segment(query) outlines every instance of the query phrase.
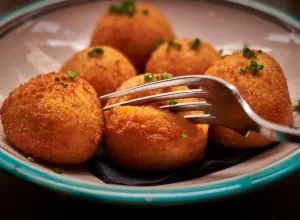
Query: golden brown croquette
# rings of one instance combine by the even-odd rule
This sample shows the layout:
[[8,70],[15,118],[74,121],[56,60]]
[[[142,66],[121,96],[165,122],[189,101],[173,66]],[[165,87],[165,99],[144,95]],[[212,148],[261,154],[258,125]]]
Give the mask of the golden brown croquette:
[[160,46],[154,51],[146,65],[146,72],[159,73],[165,71],[170,73],[176,76],[187,75],[200,74],[204,74],[208,67],[221,58],[220,53],[211,45],[209,43],[203,42],[199,39],[185,39],[178,39],[170,42],[166,42]]
[[79,164],[83,163],[95,155],[102,137],[104,127],[101,106],[97,94],[91,85],[79,77],[73,79],[69,78],[67,74],[50,72],[52,73],[42,74],[35,77],[20,86],[11,92],[1,108],[1,119],[4,132],[8,140],[17,148],[23,152],[40,160],[60,164]]
[[155,43],[158,41],[168,41],[174,38],[174,34],[172,29],[166,18],[159,10],[159,9],[152,5],[143,3],[136,3],[135,7],[135,11],[132,15],[126,14],[114,13],[109,11],[99,18],[99,20],[96,25],[92,37],[90,45],[92,46],[103,45],[109,45],[119,50],[128,57],[135,66],[138,72],[143,73],[146,62],[154,48]]
[[[231,55],[229,55],[218,61],[211,67],[207,70],[205,74],[220,78],[234,85],[253,110],[264,119],[276,123],[284,125],[290,125],[292,121],[292,106],[288,90],[286,79],[280,65],[269,55],[265,53],[260,53],[255,50],[256,57],[249,58],[244,56],[242,51],[236,52]],[[226,128],[218,126],[210,126],[210,135],[213,140],[225,146],[237,148],[256,148],[265,146],[272,143],[272,140],[253,132],[246,138]],[[251,62],[255,61],[259,70],[255,73],[252,73],[255,65],[250,68],[246,68]],[[259,66],[262,65],[262,70]]]
[[[154,105],[136,106],[128,106],[116,107],[105,112],[106,120],[105,143],[105,149],[113,160],[122,165],[128,168],[136,170],[156,171],[169,170],[183,167],[202,159],[205,155],[208,136],[208,125],[196,125],[183,118],[183,114],[200,114],[203,112],[187,112],[175,114],[157,108],[158,102]],[[119,99],[110,100],[107,105],[118,102],[128,100],[142,96],[166,92],[188,89],[186,86],[163,89],[164,91],[158,90],[126,96]],[[137,85],[145,83],[144,76],[139,75],[123,83],[118,91]],[[175,100],[179,103],[197,101],[197,99],[180,99],[182,100]],[[153,80],[160,75],[155,73]],[[160,104],[167,104],[167,102],[160,102]]]
[[62,72],[74,71],[81,77],[91,84],[94,88],[99,96],[105,95],[105,94],[113,92],[121,85],[121,83],[134,76],[137,75],[135,68],[125,56],[120,52],[115,49],[108,46],[98,46],[94,47],[90,47],[75,53],[73,56],[64,63],[60,70]]

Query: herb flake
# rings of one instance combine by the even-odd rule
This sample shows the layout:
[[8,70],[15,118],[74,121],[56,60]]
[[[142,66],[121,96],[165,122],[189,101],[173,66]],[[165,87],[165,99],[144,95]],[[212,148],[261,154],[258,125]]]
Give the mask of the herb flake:
[[33,157],[28,157],[27,160],[32,163],[36,161],[35,160]]
[[296,112],[300,113],[300,99],[297,104],[293,106],[293,111]]
[[110,13],[119,14],[126,14],[130,16],[133,16],[136,12],[136,3],[137,2],[128,0],[126,1],[122,1],[121,3],[117,4],[112,4],[109,10]]
[[173,77],[173,75],[169,73],[165,72],[161,74],[161,78],[163,79],[167,79]]
[[76,72],[72,71],[68,71],[68,77],[71,79],[75,79],[76,77]]
[[244,68],[242,68],[241,67],[240,72],[246,72],[247,70],[251,70],[253,76],[256,76],[258,71],[263,69],[264,67],[264,65],[260,64],[259,65],[256,61],[252,60],[248,66]]
[[172,40],[168,42],[168,45],[167,50],[168,50],[172,47],[173,47],[179,50],[182,48],[182,44],[179,43],[174,41],[175,40]]
[[68,84],[64,82],[61,82],[61,86],[62,84],[65,88],[66,86],[67,88]]
[[55,81],[59,81],[59,77],[55,77],[54,81],[55,79]]
[[144,76],[144,81],[146,82],[148,82],[152,81],[154,77],[153,74],[149,73],[145,73]]
[[62,170],[61,170],[58,168],[53,168],[53,172],[58,174],[62,174]]
[[184,133],[182,133],[181,136],[182,139],[186,139],[188,136]]
[[93,48],[92,50],[88,52],[88,56],[91,56],[95,54],[100,54],[101,56],[104,52],[105,51],[101,48]]
[[190,46],[194,49],[198,49],[201,42],[199,38],[195,38],[194,40],[190,42]]
[[163,44],[163,40],[157,40],[154,45],[153,47],[155,51],[155,49],[156,49]]
[[170,100],[168,101],[169,105],[174,105],[178,104],[178,101],[176,100]]

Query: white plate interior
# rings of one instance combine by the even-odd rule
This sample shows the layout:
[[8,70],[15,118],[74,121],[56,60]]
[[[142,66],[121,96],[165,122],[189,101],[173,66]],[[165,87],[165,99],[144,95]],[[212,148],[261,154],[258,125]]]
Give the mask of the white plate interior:
[[[248,44],[253,48],[259,48],[273,56],[281,65],[287,78],[290,95],[293,103],[298,102],[300,91],[299,61],[300,53],[300,36],[273,22],[257,16],[245,10],[238,10],[227,5],[204,2],[182,2],[152,2],[166,15],[173,27],[178,37],[197,37],[212,44],[218,49],[223,49],[225,54],[241,49],[244,44]],[[92,2],[61,9],[30,20],[5,35],[0,41],[0,79],[0,106],[11,90],[39,74],[57,70],[63,62],[75,52],[88,46],[92,31],[100,15],[105,12],[111,3],[105,2]],[[263,168],[279,161],[299,150],[297,144],[280,144],[274,148],[241,164],[200,178],[182,182],[154,187],[162,188],[167,187],[208,183],[247,174]],[[64,176],[75,180],[101,184],[105,183],[87,172],[82,168],[64,168]],[[0,145],[4,150],[21,159],[26,161],[26,156],[7,144],[0,125]],[[32,165],[51,173],[51,166],[37,163]],[[299,119],[295,116],[295,126],[300,125]]]

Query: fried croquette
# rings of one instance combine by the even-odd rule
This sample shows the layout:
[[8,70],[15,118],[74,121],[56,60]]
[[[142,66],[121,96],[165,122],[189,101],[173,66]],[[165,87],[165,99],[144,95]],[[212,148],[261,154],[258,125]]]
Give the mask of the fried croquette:
[[[135,170],[156,171],[170,170],[184,167],[194,162],[202,159],[205,155],[208,136],[208,125],[196,125],[191,123],[183,117],[183,114],[200,114],[203,112],[187,112],[175,114],[158,108],[158,103],[141,106],[126,106],[116,107],[104,113],[106,117],[105,142],[105,149],[113,160],[125,167]],[[185,85],[180,87],[174,87],[161,90],[150,91],[127,96],[118,99],[110,100],[107,105],[143,96],[173,91],[188,89]],[[137,85],[144,84],[144,76],[139,75],[123,83],[118,90],[119,91]],[[196,99],[183,99],[179,100],[171,100],[176,103],[199,101]],[[155,74],[152,79],[155,80],[160,74]],[[168,104],[168,100],[166,103],[160,102],[160,104]]]
[[119,50],[129,58],[136,68],[139,73],[144,72],[144,68],[147,60],[152,52],[154,48],[155,43],[159,41],[168,41],[175,37],[172,29],[165,16],[155,6],[143,3],[132,3],[127,9],[125,3],[121,3],[120,7],[124,6],[124,11],[113,10],[113,8],[118,6],[113,5],[107,13],[100,17],[95,27],[90,44],[91,46],[104,45],[109,45]]
[[70,165],[83,163],[94,156],[102,139],[104,125],[101,104],[93,87],[80,77],[74,78],[74,72],[69,77],[67,74],[50,72],[52,73],[42,74],[21,85],[10,93],[8,97],[3,104],[0,113],[4,132],[8,140],[17,148],[23,152],[40,160],[60,164]]
[[122,53],[111,47],[107,46],[98,46],[96,47],[90,47],[80,51],[76,53],[68,60],[64,63],[60,70],[62,72],[75,71],[78,75],[84,79],[93,86],[99,96],[105,95],[105,94],[113,92],[121,85],[121,83],[134,76],[137,75],[136,69],[130,62]]
[[[291,124],[293,116],[292,113],[293,110],[288,90],[286,79],[281,67],[274,58],[267,54],[260,51],[252,50],[246,48],[242,51],[236,52],[223,58],[224,59],[218,61],[211,67],[207,70],[205,74],[220,78],[234,85],[253,110],[263,118],[269,121],[287,126]],[[231,130],[220,126],[210,126],[210,137],[221,145],[236,148],[256,148],[263,147],[272,143],[273,141],[252,131],[248,137],[242,136]]]
[[165,71],[170,73],[176,76],[187,75],[200,74],[204,74],[207,69],[215,62],[221,58],[220,53],[212,46],[209,43],[203,42],[196,38],[197,39],[179,39],[164,43],[160,46],[153,52],[146,65],[146,72],[159,73]]

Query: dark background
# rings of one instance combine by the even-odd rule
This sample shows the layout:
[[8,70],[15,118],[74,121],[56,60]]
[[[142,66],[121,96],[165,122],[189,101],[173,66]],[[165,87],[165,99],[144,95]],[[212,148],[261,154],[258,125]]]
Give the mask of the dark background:
[[[268,186],[263,188],[237,197],[229,198],[204,204],[190,205],[183,207],[145,208],[138,208],[128,206],[124,207],[113,205],[107,205],[95,203],[75,198],[69,198],[32,184],[0,171],[0,219],[19,219],[23,218],[28,219],[75,219],[101,219],[105,218],[112,219],[120,218],[141,219],[165,218],[171,220],[176,216],[180,218],[191,219],[250,219],[300,219],[300,171]],[[300,0],[260,0],[272,5],[288,12],[300,18]],[[0,16],[10,10],[29,2],[28,0],[0,0]]]

